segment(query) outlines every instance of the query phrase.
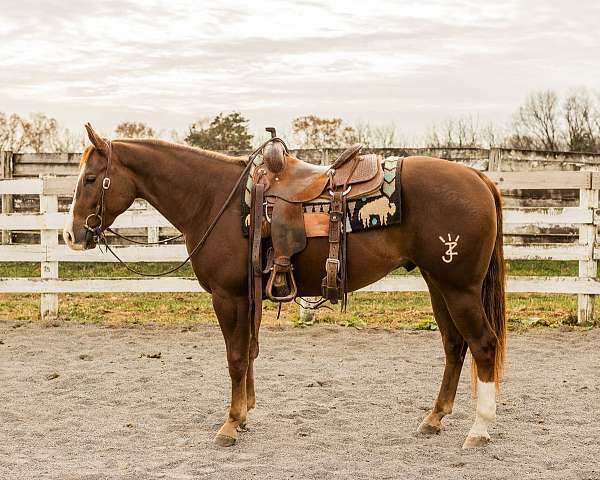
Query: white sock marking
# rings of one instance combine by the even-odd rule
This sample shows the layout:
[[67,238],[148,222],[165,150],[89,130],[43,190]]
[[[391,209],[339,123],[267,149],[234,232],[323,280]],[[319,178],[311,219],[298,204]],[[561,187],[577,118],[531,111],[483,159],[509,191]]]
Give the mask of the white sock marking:
[[478,395],[477,399],[476,416],[475,421],[468,435],[477,436],[489,437],[487,430],[488,426],[495,422],[496,418],[495,382],[483,382],[478,379],[477,382]]

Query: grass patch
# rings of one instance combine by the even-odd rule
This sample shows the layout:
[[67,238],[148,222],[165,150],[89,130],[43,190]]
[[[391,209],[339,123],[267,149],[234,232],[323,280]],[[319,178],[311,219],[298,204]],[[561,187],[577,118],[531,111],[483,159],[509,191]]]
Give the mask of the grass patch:
[[[131,326],[136,325],[190,328],[200,324],[217,324],[210,295],[205,293],[112,294],[61,294],[59,301],[59,319],[81,323],[102,324],[108,326]],[[316,311],[316,322],[340,325],[357,328],[414,329],[437,330],[428,294],[421,292],[406,292],[370,293],[364,292],[349,295],[348,312],[342,313],[337,309],[322,308]],[[509,328],[518,330],[542,326],[549,327],[572,326],[576,321],[577,296],[573,295],[508,294]],[[35,294],[1,294],[0,299],[0,320],[30,321],[39,319],[39,296]],[[277,320],[277,305],[265,301],[263,324],[272,326],[295,325],[302,326],[299,320],[299,308],[295,303],[283,305],[281,317]]]
[[[217,320],[214,313],[210,295],[198,293],[164,293],[158,294],[103,293],[99,294],[64,294],[59,296],[60,319],[82,323],[94,323],[112,326],[149,325],[189,328],[199,324],[216,324]],[[433,316],[428,294],[420,292],[391,292],[387,293],[350,293],[348,312],[343,314],[336,309],[319,309],[316,313],[316,321],[358,328],[372,327],[391,329],[438,329]],[[557,294],[508,294],[509,325],[512,329],[569,326],[576,322],[577,296]],[[39,294],[0,294],[0,320],[30,321],[39,319]],[[577,276],[577,262],[534,261],[508,261],[508,275]],[[135,277],[121,265],[109,263],[65,263],[60,264],[60,277],[71,279],[97,277]],[[267,325],[301,325],[298,306],[294,303],[283,306],[281,318],[277,320],[277,306],[266,301],[263,322]],[[40,263],[0,262],[0,277],[40,277]],[[143,271],[158,272],[176,264],[157,263],[141,263],[133,265]],[[192,268],[188,265],[173,276],[193,276]],[[396,274],[418,275],[418,270],[408,273],[401,269]]]
[[514,276],[578,276],[578,261],[559,261],[537,260],[512,260],[506,262],[507,266],[507,275]]

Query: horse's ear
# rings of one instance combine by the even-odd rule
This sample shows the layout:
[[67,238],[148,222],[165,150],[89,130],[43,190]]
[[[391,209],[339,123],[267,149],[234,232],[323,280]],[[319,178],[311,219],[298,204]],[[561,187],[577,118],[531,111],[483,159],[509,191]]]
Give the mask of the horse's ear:
[[90,141],[94,146],[97,150],[105,156],[108,156],[108,145],[106,141],[102,138],[100,136],[93,128],[89,122],[85,124],[86,130]]

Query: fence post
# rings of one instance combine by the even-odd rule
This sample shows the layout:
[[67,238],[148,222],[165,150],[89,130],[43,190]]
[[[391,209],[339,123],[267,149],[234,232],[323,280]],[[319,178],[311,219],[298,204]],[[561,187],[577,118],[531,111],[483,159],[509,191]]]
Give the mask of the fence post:
[[[579,261],[579,278],[596,278],[597,274],[597,263],[594,257],[594,250],[596,238],[596,225],[593,219],[591,224],[584,224],[579,227],[579,243],[587,246],[587,259]],[[577,320],[578,324],[585,324],[593,322],[595,296],[586,294],[578,294],[578,315]],[[593,181],[588,189],[580,189],[580,207],[591,209],[593,217],[599,202],[599,192],[595,187],[593,180],[593,174],[589,174]]]
[[491,147],[489,151],[489,155],[488,166],[487,171],[500,171],[501,169],[502,153],[500,149],[495,147]]
[[[57,318],[58,314],[58,294],[52,293],[42,293],[40,301],[41,320],[52,320]],[[58,213],[58,195],[45,195],[43,192],[40,196],[40,213],[45,214]],[[58,230],[40,230],[40,243],[46,252],[46,256],[49,249],[58,245]],[[41,261],[41,278],[58,279],[59,275],[59,263],[56,261]]]
[[148,238],[147,239],[148,243],[155,243],[159,241],[159,233],[160,227],[148,227],[147,230],[147,234]]
[[[13,154],[9,151],[0,151],[0,179],[11,178],[13,177]],[[12,213],[13,209],[12,195],[6,194],[1,196],[1,213]],[[10,231],[4,230],[2,232],[1,244],[8,244],[12,243],[12,236]]]

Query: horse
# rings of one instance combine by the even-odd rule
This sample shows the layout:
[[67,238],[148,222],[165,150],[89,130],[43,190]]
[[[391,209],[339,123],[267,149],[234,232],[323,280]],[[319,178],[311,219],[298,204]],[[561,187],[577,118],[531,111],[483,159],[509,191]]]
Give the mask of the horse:
[[[496,417],[496,395],[500,384],[506,352],[505,275],[503,252],[501,195],[493,182],[476,170],[445,160],[428,157],[404,157],[402,171],[402,222],[382,228],[349,233],[347,240],[348,291],[355,291],[376,281],[399,267],[412,264],[418,267],[428,287],[435,319],[441,334],[446,360],[440,389],[432,408],[419,425],[418,432],[428,435],[441,433],[443,417],[452,413],[457,386],[467,350],[471,352],[471,385],[477,399],[474,422],[463,444],[463,448],[481,447],[490,441],[488,429]],[[96,247],[102,233],[138,198],[146,200],[183,234],[194,272],[201,286],[212,295],[212,302],[224,338],[231,385],[231,401],[227,417],[215,437],[217,445],[226,447],[236,444],[239,431],[245,431],[249,411],[256,406],[254,363],[259,351],[258,332],[251,324],[248,278],[248,239],[243,233],[241,225],[243,183],[240,179],[249,159],[151,139],[118,139],[110,141],[100,137],[88,123],[86,127],[90,143],[83,154],[73,199],[63,234],[66,244],[75,251]],[[325,259],[328,254],[328,238],[309,238],[306,248],[294,260],[298,295],[305,297],[320,296]]]

